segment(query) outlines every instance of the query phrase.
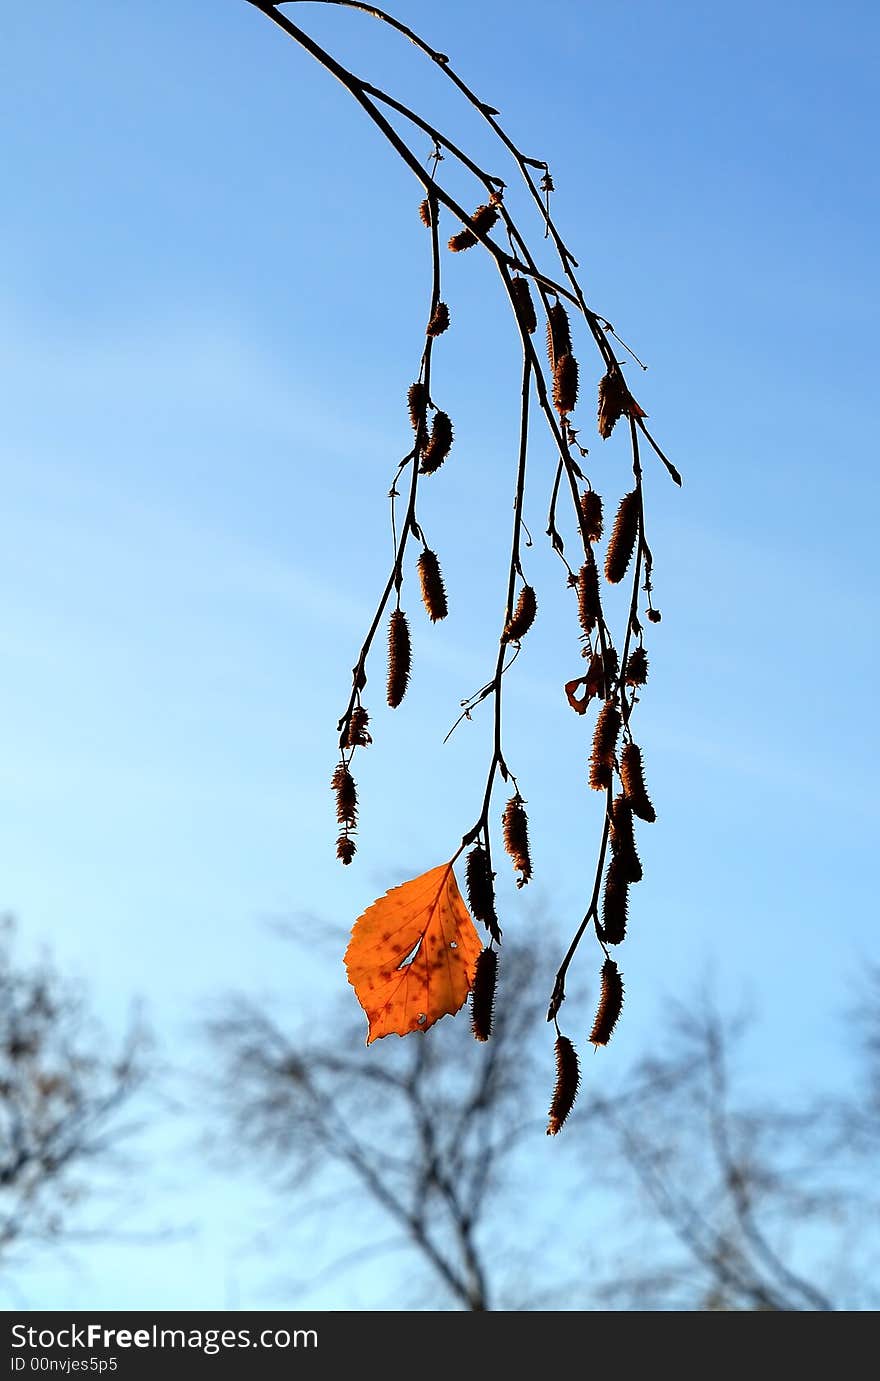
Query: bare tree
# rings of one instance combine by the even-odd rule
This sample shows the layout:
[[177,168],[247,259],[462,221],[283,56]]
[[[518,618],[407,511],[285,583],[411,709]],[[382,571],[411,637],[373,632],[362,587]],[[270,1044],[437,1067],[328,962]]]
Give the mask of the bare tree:
[[791,1311],[822,1311],[863,1306],[870,1285],[865,1273],[852,1267],[871,1245],[863,1228],[868,1199],[875,1198],[867,1163],[829,1154],[835,1135],[831,1103],[818,1097],[806,1106],[786,1106],[764,1087],[748,1093],[735,1073],[744,1023],[723,1018],[708,1002],[698,1013],[683,1012],[664,1029],[664,1052],[638,1062],[613,1097],[595,1096],[579,1115],[582,1134],[591,1134],[624,1202],[637,1207],[636,1221],[648,1225],[649,1250],[631,1251],[620,1273],[611,1272],[598,1297],[616,1308]]
[[144,1079],[147,1036],[140,1024],[133,1024],[119,1050],[113,1050],[90,1020],[83,998],[46,961],[31,965],[17,963],[13,949],[14,927],[9,919],[0,922],[0,1264],[14,1246],[41,1240],[56,1240],[65,1233],[71,1208],[89,1191],[84,1172],[93,1173],[130,1129],[120,1117]]
[[[845,1130],[854,1116],[863,1127],[866,1100],[855,1082],[850,1099],[816,1097],[805,1106],[789,1106],[765,1085],[750,1086],[739,1067],[749,1025],[722,1017],[711,1004],[664,1024],[663,1052],[635,1064],[612,1093],[585,1097],[572,1119],[567,1156],[554,1155],[550,1185],[535,1173],[544,1077],[529,1039],[535,1017],[526,959],[508,948],[507,994],[492,1039],[474,1062],[461,1022],[406,1042],[383,1042],[381,1053],[354,1050],[344,1023],[334,1023],[335,1037],[315,1041],[290,1033],[243,998],[213,1021],[209,1035],[221,1061],[222,1118],[243,1158],[281,1172],[281,1189],[302,1208],[319,1201],[323,1223],[348,1243],[337,1265],[406,1243],[455,1307],[477,1310],[504,1307],[639,1310],[796,1312],[867,1308],[876,1303],[877,1264],[868,1224],[877,1207],[870,1160]],[[507,1269],[510,1236],[534,1243],[531,1274],[542,1290],[511,1291]],[[394,1227],[395,1236],[386,1240],[361,1213],[352,1221],[339,1186],[353,1183]],[[876,1084],[880,1062],[867,1009],[865,1079]],[[321,1195],[322,1179],[341,1171],[328,1198]],[[561,1215],[552,1194],[567,1205]]]
[[[506,1002],[497,1016],[491,1041],[480,1049],[463,1023],[444,1023],[442,1040],[425,1035],[406,1042],[384,1043],[381,1060],[365,1048],[359,1029],[344,1022],[333,1022],[334,1040],[327,1041],[324,1024],[319,1042],[286,1031],[254,1003],[237,998],[209,1025],[211,1048],[220,1055],[221,1117],[243,1161],[281,1169],[281,1189],[308,1202],[329,1175],[335,1186],[356,1186],[394,1230],[391,1238],[355,1243],[355,1259],[372,1250],[389,1251],[405,1246],[420,1259],[428,1275],[455,1307],[484,1312],[496,1304],[500,1277],[486,1233],[518,1146],[536,1127],[524,1110],[523,1095],[535,1075],[527,1037],[535,1022],[537,1002],[529,996],[523,957],[510,953],[506,972]],[[330,1200],[345,1222],[344,1196],[331,1193]]]

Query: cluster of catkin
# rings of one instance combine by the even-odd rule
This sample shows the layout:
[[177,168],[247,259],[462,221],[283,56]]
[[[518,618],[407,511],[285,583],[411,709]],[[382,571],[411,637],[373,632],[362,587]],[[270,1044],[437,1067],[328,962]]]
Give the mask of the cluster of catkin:
[[[629,721],[638,689],[647,682],[648,664],[633,598],[622,667],[603,613],[601,584],[620,585],[631,566],[643,549],[641,471],[635,463],[636,486],[619,501],[602,562],[597,554],[604,527],[603,502],[589,484],[579,495],[576,516],[584,557],[577,572],[568,567],[569,583],[575,591],[585,673],[565,686],[569,702],[582,715],[595,700],[597,709],[588,768],[589,787],[605,794],[607,823],[600,867],[605,868],[600,911],[592,915],[603,952],[599,1001],[589,1039],[595,1047],[607,1045],[621,1013],[624,993],[622,977],[608,950],[625,939],[630,888],[643,877],[635,839],[634,818],[653,822],[655,815],[645,784],[641,752],[631,735]],[[387,625],[387,704],[394,709],[402,703],[410,681],[412,659],[410,627],[401,603],[404,549],[409,531],[423,542],[416,566],[422,601],[432,623],[445,618],[449,608],[438,556],[428,547],[411,506],[387,590],[397,594]],[[489,942],[478,958],[471,992],[471,1019],[474,1036],[482,1042],[491,1036],[501,934],[497,911],[488,829],[480,828],[466,857],[466,889],[473,918],[487,927]],[[450,312],[435,290],[420,373],[406,397],[414,444],[401,466],[413,465],[413,497],[417,477],[435,475],[450,454],[454,437],[451,417],[432,402],[428,385],[432,343],[450,327]],[[370,643],[368,638],[355,671],[352,700],[340,724],[340,759],[332,779],[339,830],[336,855],[346,864],[354,857],[358,802],[350,765],[353,751],[370,743],[369,717],[360,697],[366,683],[365,662]],[[546,341],[553,402],[566,449],[576,442],[570,419],[578,400],[579,370],[566,309],[558,299],[551,301],[542,293],[546,316]],[[530,881],[532,866],[526,803],[515,781],[500,820],[503,842],[521,888]],[[572,1109],[580,1082],[576,1047],[557,1027],[556,1076],[547,1131],[557,1134]],[[598,431],[607,440],[619,419],[643,417],[615,360],[606,358],[607,369],[599,385]],[[501,193],[494,193],[447,242],[450,252],[461,253],[478,244],[499,220]],[[523,580],[501,635],[501,644],[519,647],[536,620],[538,605],[534,588]],[[533,336],[539,323],[527,278],[516,274],[509,280],[511,300],[522,332]],[[427,197],[419,207],[420,218],[436,240],[437,201]],[[645,570],[649,620],[660,621],[650,603],[650,572]]]
[[[422,550],[415,565],[423,604],[432,623],[445,619],[448,613],[447,593],[437,554],[427,545],[413,511],[409,513],[388,590],[395,589],[397,599],[388,621],[386,700],[391,709],[400,707],[409,685],[412,663],[410,625],[400,602],[403,583],[403,556],[407,537],[412,531],[422,539]],[[426,381],[433,343],[450,327],[449,307],[435,293],[431,313],[425,332],[426,340],[419,377],[408,389],[407,407],[414,440],[400,470],[410,463],[422,477],[435,474],[450,454],[454,437],[450,416],[432,403]],[[366,683],[365,663],[371,639],[367,640],[355,670],[352,696],[347,712],[339,722],[340,760],[331,779],[339,831],[336,847],[337,857],[344,864],[350,864],[356,851],[357,790],[349,767],[355,750],[373,742],[367,730],[369,716],[360,699]],[[498,213],[494,206],[478,208],[471,221],[476,229],[484,232],[494,223]],[[433,230],[438,212],[436,200],[425,198],[419,206],[419,217],[426,227]],[[450,241],[450,249],[461,250],[478,239],[467,229]]]
[[[630,733],[629,721],[637,690],[647,681],[648,663],[633,597],[625,641],[626,661],[622,669],[602,609],[600,566],[595,549],[603,535],[603,505],[600,496],[590,486],[579,495],[578,523],[585,557],[578,573],[570,572],[569,583],[575,588],[583,656],[587,659],[587,673],[565,686],[569,702],[579,714],[585,714],[591,701],[598,703],[588,767],[588,787],[605,795],[607,822],[600,869],[606,856],[600,915],[594,914],[596,932],[606,956],[601,970],[598,1006],[589,1039],[595,1047],[607,1045],[622,1010],[624,991],[622,976],[607,947],[621,944],[626,932],[630,886],[642,880],[642,868],[635,841],[634,817],[651,822],[656,816],[645,785],[641,752]],[[622,583],[643,539],[641,471],[635,464],[636,486],[620,500],[602,563],[605,581],[611,586]],[[547,1130],[550,1135],[558,1133],[573,1107],[579,1084],[578,1058],[573,1042],[557,1028],[555,1081]],[[622,416],[637,418],[643,414],[629,393],[617,362],[609,366],[599,385],[598,431],[606,440]],[[560,413],[573,396],[565,391],[566,380],[578,377],[576,368],[560,364],[571,355],[570,334],[564,308],[558,303],[551,309],[547,345],[554,372],[554,401]],[[659,614],[649,604],[648,619],[659,622]],[[583,687],[581,699],[574,694],[576,687]],[[649,573],[645,572],[646,587],[650,592]],[[629,651],[633,636],[639,643]]]

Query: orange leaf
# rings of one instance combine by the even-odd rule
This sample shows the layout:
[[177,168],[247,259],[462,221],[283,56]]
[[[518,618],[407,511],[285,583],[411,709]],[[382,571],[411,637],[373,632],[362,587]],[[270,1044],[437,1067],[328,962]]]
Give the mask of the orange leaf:
[[469,993],[482,943],[459,891],[451,861],[391,890],[373,904],[356,920],[345,956],[348,978],[369,1020],[368,1044],[382,1036],[427,1029],[443,1016],[459,1011]]

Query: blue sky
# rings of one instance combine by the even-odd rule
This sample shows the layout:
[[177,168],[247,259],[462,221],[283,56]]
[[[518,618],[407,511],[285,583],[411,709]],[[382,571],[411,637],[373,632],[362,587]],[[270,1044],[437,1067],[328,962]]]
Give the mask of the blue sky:
[[[384,888],[447,858],[475,816],[488,747],[488,715],[440,746],[460,701],[489,675],[504,590],[519,356],[494,274],[477,251],[443,263],[454,328],[438,345],[437,390],[456,425],[456,448],[420,508],[450,586],[450,620],[429,628],[412,593],[414,683],[397,716],[381,709],[381,665],[370,685],[377,744],[357,763],[363,816],[356,865],[337,867],[328,779],[351,666],[389,557],[386,486],[408,442],[403,400],[420,352],[430,271],[417,185],[339,87],[244,1],[76,6],[49,3],[8,14],[0,75],[4,213],[0,221],[0,460],[3,482],[0,834],[5,842],[1,904],[18,915],[26,947],[51,946],[62,966],[87,980],[110,1027],[142,996],[174,1065],[197,1063],[193,1031],[211,995],[237,985],[317,1021],[345,978],[322,950],[304,975],[271,923],[309,913],[346,925]],[[840,1011],[877,946],[868,866],[876,840],[875,573],[877,486],[870,404],[876,377],[876,7],[864,4],[578,3],[404,3],[396,11],[452,57],[528,152],[552,164],[557,221],[579,260],[588,297],[651,366],[630,375],[658,436],[686,477],[682,492],[647,458],[648,512],[662,625],[650,633],[651,679],[637,714],[659,820],[642,845],[645,870],[624,955],[628,1015],[606,1059],[626,1061],[657,1039],[663,1000],[712,978],[725,997],[750,993],[761,1012],[767,1079],[785,1091],[836,1078],[846,1040]],[[585,733],[560,693],[578,659],[572,609],[541,540],[553,455],[536,439],[526,511],[541,616],[507,684],[507,747],[530,803],[536,870],[532,904],[505,892],[509,931],[547,911],[535,969],[547,984],[589,888],[598,822],[584,785]],[[262,1304],[266,1273],[228,1284],[258,1215],[259,1191],[209,1175],[195,1191],[184,1121],[162,1140],[133,1219],[193,1225],[184,1240],[140,1252],[107,1246],[76,1250],[76,1269],[33,1259],[16,1287],[32,1306]],[[409,46],[361,16],[301,6],[295,17],[358,71],[422,107],[520,191],[483,131]],[[589,473],[608,503],[628,486],[625,447],[617,437],[591,445]],[[585,432],[592,431],[592,383],[580,408]],[[600,373],[581,339],[582,377]],[[455,178],[466,204],[480,195]]]

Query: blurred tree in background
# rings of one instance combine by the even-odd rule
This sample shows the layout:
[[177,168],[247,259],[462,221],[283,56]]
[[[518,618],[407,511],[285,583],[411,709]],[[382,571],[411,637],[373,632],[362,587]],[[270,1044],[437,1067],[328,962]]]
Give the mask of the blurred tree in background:
[[0,1271],[5,1266],[14,1248],[64,1238],[73,1210],[85,1196],[96,1192],[98,1171],[108,1164],[134,1125],[126,1119],[133,1095],[144,1083],[149,1042],[144,1028],[134,1021],[118,1050],[109,1046],[105,1034],[93,1025],[84,997],[45,960],[31,965],[19,962],[14,951],[15,930],[11,919],[0,920]]
[[[287,1202],[305,1217],[313,1205],[330,1240],[338,1229],[350,1247],[323,1271],[339,1286],[338,1307],[345,1308],[344,1271],[376,1256],[403,1251],[427,1308],[730,1311],[820,1311],[876,1308],[880,1283],[876,1247],[877,1196],[871,1165],[880,1136],[880,1047],[875,1004],[867,1002],[855,1016],[861,1071],[849,1094],[790,1107],[738,1070],[749,1023],[723,1017],[712,1004],[665,1019],[657,1049],[625,1071],[614,1090],[597,1096],[584,1087],[568,1138],[555,1146],[552,1173],[540,1161],[545,1121],[534,1116],[544,1097],[546,1052],[534,1037],[539,996],[531,983],[528,956],[508,952],[505,992],[492,1042],[477,1048],[463,1022],[449,1023],[418,1040],[383,1042],[381,1061],[358,1045],[346,1022],[323,1023],[319,1040],[286,1028],[244,997],[234,998],[210,1024],[224,1132],[239,1164],[269,1172]],[[296,1281],[304,1299],[323,1276],[317,1265],[312,1277]]]

